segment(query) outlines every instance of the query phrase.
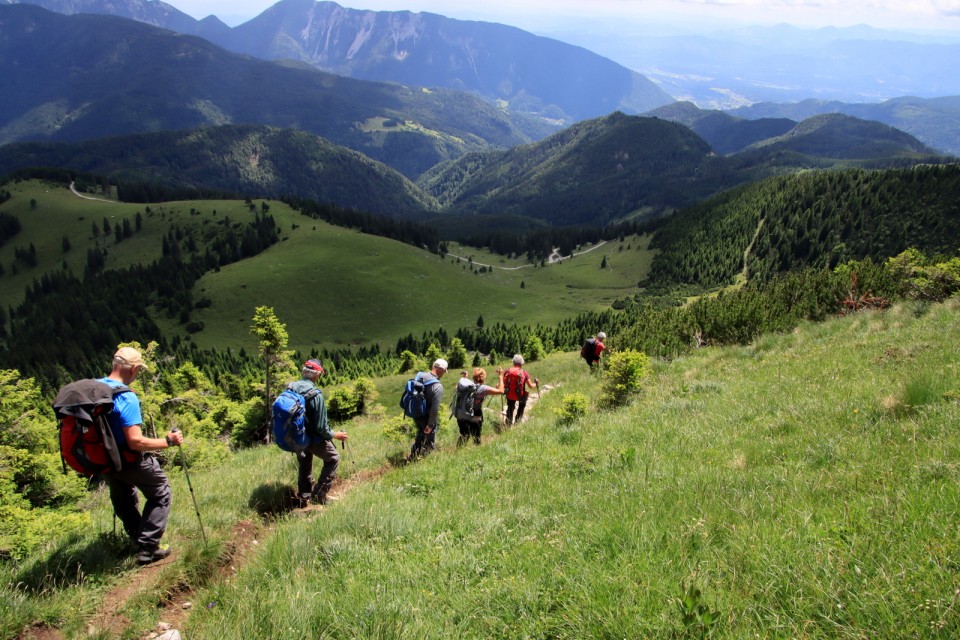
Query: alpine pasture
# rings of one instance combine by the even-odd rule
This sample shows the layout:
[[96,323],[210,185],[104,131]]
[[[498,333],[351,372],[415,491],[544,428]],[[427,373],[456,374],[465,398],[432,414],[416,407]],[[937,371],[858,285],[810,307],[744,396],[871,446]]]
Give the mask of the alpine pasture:
[[[541,396],[524,424],[496,434],[488,417],[482,446],[455,447],[456,424],[444,420],[437,453],[415,464],[395,467],[387,460],[410,444],[386,438],[378,414],[342,424],[352,435],[341,466],[340,499],[319,511],[286,511],[283,505],[296,477],[292,456],[272,446],[238,451],[228,464],[192,474],[209,544],[204,547],[185,478],[174,468],[174,508],[168,535],[177,557],[131,589],[131,582],[143,574],[113,548],[109,502],[101,492],[88,499],[94,525],[79,539],[52,539],[30,563],[3,566],[3,637],[17,637],[24,627],[72,636],[114,637],[93,623],[108,603],[122,613],[121,637],[140,637],[165,618],[173,619],[186,638],[531,638],[956,637],[960,630],[958,559],[960,357],[954,343],[960,324],[960,306],[955,298],[943,304],[904,303],[761,337],[747,346],[705,348],[654,367],[641,392],[621,408],[597,409],[603,379],[589,374],[575,353],[555,353],[526,367],[542,379]],[[559,420],[556,411],[572,393],[586,395],[592,408],[580,420]],[[382,395],[385,417],[396,415],[396,396]],[[455,372],[443,380],[451,390]]]
[[[0,264],[12,265],[16,249],[34,245],[39,264],[0,277],[0,299],[15,306],[32,280],[46,271],[66,267],[82,275],[88,248],[106,248],[108,269],[159,258],[163,237],[172,227],[204,229],[227,220],[235,223],[253,216],[253,210],[268,212],[280,230],[281,241],[261,253],[205,275],[195,286],[194,300],[207,299],[210,304],[192,312],[190,320],[203,323],[203,329],[189,336],[198,346],[254,350],[256,342],[248,331],[254,307],[271,306],[289,329],[291,348],[306,351],[314,347],[348,347],[376,344],[391,350],[399,337],[442,327],[453,335],[459,327],[473,327],[481,315],[486,323],[552,323],[583,311],[607,309],[615,299],[634,294],[653,257],[646,247],[648,239],[634,236],[613,241],[574,258],[546,266],[529,266],[521,259],[508,259],[471,248],[452,245],[449,251],[464,258],[442,257],[402,243],[331,225],[300,214],[279,201],[189,201],[144,205],[81,199],[61,185],[29,181],[9,185],[13,197],[1,207],[22,219],[23,231],[0,249]],[[128,238],[116,243],[113,232],[103,232],[104,220],[110,229],[126,220],[133,224],[139,212],[143,225]],[[189,335],[178,319],[159,316],[155,319],[168,337]],[[482,274],[469,260],[495,266]],[[64,251],[64,237],[69,240],[70,250]]]

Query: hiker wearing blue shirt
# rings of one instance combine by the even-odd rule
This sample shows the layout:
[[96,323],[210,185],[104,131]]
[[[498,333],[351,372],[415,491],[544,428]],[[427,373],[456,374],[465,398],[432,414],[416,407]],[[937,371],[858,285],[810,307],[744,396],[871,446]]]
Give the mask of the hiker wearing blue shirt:
[[[296,454],[298,463],[298,497],[300,506],[305,507],[311,503],[323,505],[327,504],[329,491],[333,484],[340,461],[340,457],[333,440],[347,441],[348,435],[343,431],[334,432],[329,425],[323,396],[316,384],[319,377],[325,372],[320,362],[315,359],[309,359],[303,365],[301,371],[302,378],[290,384],[289,388],[307,398],[305,413],[305,427],[311,443],[301,452]],[[313,461],[314,455],[324,462],[317,483],[313,483]],[[309,393],[316,389],[317,393]]]
[[[435,438],[438,425],[439,413],[443,395],[443,388],[439,381],[446,372],[449,363],[444,359],[440,358],[433,363],[431,371],[416,374],[423,382],[428,383],[423,391],[427,401],[428,412],[423,418],[413,418],[417,430],[415,439],[411,449],[411,459],[426,455],[435,449]],[[437,383],[429,384],[432,379]]]
[[[171,431],[163,438],[151,438],[144,435],[142,426],[143,422],[139,398],[132,390],[116,395],[113,411],[108,415],[109,424],[123,456],[123,468],[105,474],[104,478],[109,488],[110,498],[115,512],[130,539],[138,546],[137,563],[148,564],[168,557],[172,551],[168,545],[161,546],[160,541],[166,529],[171,505],[171,491],[169,482],[155,457],[144,453],[181,445],[184,436],[178,431]],[[122,347],[114,354],[111,374],[99,380],[113,387],[129,386],[146,367],[140,351],[130,347]],[[143,493],[145,500],[144,509],[140,512],[138,490]]]

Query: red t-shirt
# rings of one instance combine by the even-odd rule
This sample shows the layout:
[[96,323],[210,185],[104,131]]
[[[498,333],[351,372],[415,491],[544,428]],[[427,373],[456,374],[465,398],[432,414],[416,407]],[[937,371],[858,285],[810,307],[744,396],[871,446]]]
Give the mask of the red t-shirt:
[[506,390],[507,399],[514,401],[520,400],[528,395],[526,387],[529,376],[528,372],[524,371],[520,367],[514,366],[507,371],[504,377]]

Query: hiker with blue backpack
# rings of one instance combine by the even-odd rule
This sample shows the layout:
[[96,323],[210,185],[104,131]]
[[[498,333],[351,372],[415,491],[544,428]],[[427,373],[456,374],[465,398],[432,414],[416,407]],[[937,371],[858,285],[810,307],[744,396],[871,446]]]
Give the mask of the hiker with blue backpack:
[[[155,457],[145,453],[182,445],[184,435],[178,430],[171,431],[162,438],[150,438],[143,434],[143,422],[139,397],[128,386],[147,368],[140,352],[132,347],[122,347],[114,354],[111,374],[98,380],[115,389],[113,409],[107,416],[111,431],[122,455],[122,468],[112,470],[104,474],[113,507],[127,534],[138,547],[137,562],[142,565],[165,559],[172,552],[168,545],[161,546],[160,541],[166,529],[171,506],[171,490],[169,482]],[[143,493],[145,500],[144,509],[140,512],[138,490]]]
[[485,369],[478,367],[473,370],[472,383],[465,370],[458,383],[452,408],[452,412],[457,421],[460,433],[457,446],[463,446],[472,438],[475,444],[479,445],[481,441],[481,433],[483,421],[483,402],[487,396],[504,394],[504,373],[502,368],[497,368],[499,383],[496,388],[485,384],[487,374]]
[[[325,371],[321,363],[315,359],[308,359],[301,368],[301,379],[290,383],[287,389],[301,397],[298,401],[303,403],[303,423],[304,431],[302,444],[291,449],[297,457],[298,465],[298,502],[300,507],[306,507],[311,504],[327,505],[329,491],[333,484],[340,461],[340,457],[333,440],[344,442],[348,439],[348,434],[343,431],[334,432],[329,425],[322,391],[317,386],[317,380]],[[324,462],[317,483],[313,483],[313,460],[315,456]]]
[[439,425],[439,410],[442,404],[443,388],[439,381],[446,372],[449,363],[441,358],[435,361],[429,372],[419,372],[406,385],[400,402],[406,416],[412,417],[416,428],[416,435],[411,450],[410,459],[412,460],[428,454],[435,449],[436,432]]

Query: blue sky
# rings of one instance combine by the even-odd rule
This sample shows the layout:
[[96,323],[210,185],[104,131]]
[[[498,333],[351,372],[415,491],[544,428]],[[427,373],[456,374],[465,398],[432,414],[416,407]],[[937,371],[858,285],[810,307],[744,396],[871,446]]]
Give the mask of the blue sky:
[[[341,0],[337,3],[348,8],[387,11],[411,10],[438,13],[452,18],[494,21],[534,31],[541,25],[545,28],[575,19],[595,19],[601,21],[626,21],[639,23],[690,24],[713,20],[759,24],[785,23],[803,26],[847,26],[864,23],[875,27],[914,30],[948,30],[960,34],[960,0],[484,0],[480,2],[444,0]],[[255,16],[274,4],[276,0],[165,0],[170,4],[198,19],[213,13],[232,26]]]

